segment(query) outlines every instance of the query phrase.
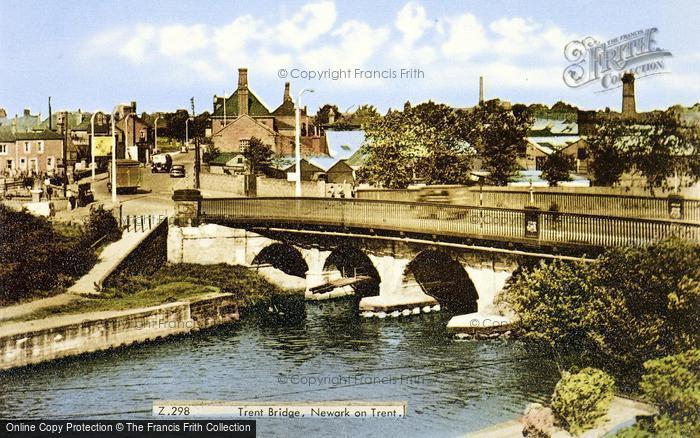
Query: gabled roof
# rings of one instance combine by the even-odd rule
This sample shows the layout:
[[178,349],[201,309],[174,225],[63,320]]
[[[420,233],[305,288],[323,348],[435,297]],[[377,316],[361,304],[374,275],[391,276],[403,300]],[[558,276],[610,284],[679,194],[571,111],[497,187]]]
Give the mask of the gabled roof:
[[223,152],[218,155],[215,159],[210,161],[209,164],[212,165],[225,165],[231,160],[239,156],[243,156],[243,154],[239,152]]
[[348,159],[354,155],[360,148],[364,142],[365,138],[365,134],[363,130],[340,131],[326,130],[325,133],[329,156],[315,157],[311,159],[312,163],[324,169],[329,169],[341,159]]
[[272,113],[272,115],[277,116],[295,116],[295,110],[294,103],[290,100],[284,100],[281,105],[276,108]]
[[278,134],[266,124],[255,119],[249,115],[242,115],[236,117],[232,122],[228,123],[218,131],[212,134],[215,135],[247,119],[258,125],[273,134]]
[[[301,174],[312,172],[324,172],[324,170],[317,166],[302,158],[300,161],[301,169]],[[287,172],[294,172],[296,169],[296,165],[295,163],[284,169]]]
[[353,170],[351,166],[347,164],[346,160],[342,159],[340,159],[326,171],[327,173],[336,172],[350,172]]
[[64,138],[61,134],[48,130],[40,131],[20,132],[12,133],[11,131],[2,129],[4,130],[0,130],[0,141],[7,142],[12,142],[20,140],[60,140]]
[[[269,116],[270,114],[269,110],[253,92],[248,88],[248,114],[254,117],[265,116]],[[238,116],[239,112],[238,103],[238,89],[233,94],[226,98],[225,97],[226,113],[227,116],[232,118]],[[222,97],[216,97],[217,104],[211,117],[223,117],[224,113],[224,108],[222,104],[225,99]]]

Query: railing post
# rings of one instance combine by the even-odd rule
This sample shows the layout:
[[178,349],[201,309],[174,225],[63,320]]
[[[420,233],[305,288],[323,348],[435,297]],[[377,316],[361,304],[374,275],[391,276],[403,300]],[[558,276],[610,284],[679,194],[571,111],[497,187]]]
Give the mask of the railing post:
[[684,199],[682,195],[676,194],[672,194],[668,196],[668,214],[670,219],[682,220],[684,217]]
[[201,210],[201,205],[202,197],[200,191],[195,189],[183,189],[174,191],[172,199],[176,202],[174,223],[176,226],[187,227],[195,227],[199,225]]
[[539,208],[535,207],[525,207],[524,220],[524,234],[526,238],[540,239],[540,212]]

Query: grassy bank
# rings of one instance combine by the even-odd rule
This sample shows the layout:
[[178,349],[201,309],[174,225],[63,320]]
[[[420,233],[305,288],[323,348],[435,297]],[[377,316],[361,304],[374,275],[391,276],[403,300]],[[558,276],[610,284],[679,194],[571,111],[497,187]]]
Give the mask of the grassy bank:
[[277,299],[287,296],[299,295],[299,291],[285,291],[270,283],[254,271],[241,266],[234,266],[223,264],[214,265],[175,264],[164,266],[148,276],[143,275],[125,276],[116,279],[112,287],[104,290],[101,296],[94,298],[89,298],[62,306],[42,309],[15,319],[5,320],[1,324],[40,319],[60,315],[149,307],[169,302],[185,301],[219,292],[231,293],[239,306],[244,307],[267,305]]

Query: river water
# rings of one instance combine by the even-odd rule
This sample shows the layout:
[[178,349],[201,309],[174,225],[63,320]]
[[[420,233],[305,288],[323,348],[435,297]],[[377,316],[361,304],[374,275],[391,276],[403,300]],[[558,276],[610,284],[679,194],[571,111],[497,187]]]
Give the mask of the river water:
[[150,418],[152,402],[157,399],[201,400],[312,401],[345,400],[406,400],[408,407],[408,418],[322,419],[258,419],[258,436],[455,436],[516,418],[528,402],[545,400],[558,378],[554,364],[515,341],[454,341],[446,332],[445,325],[451,315],[440,313],[393,319],[359,318],[350,301],[306,304],[307,316],[302,323],[291,325],[265,323],[256,317],[245,318],[239,323],[159,342],[74,358],[0,374],[0,418],[83,418],[106,419]]

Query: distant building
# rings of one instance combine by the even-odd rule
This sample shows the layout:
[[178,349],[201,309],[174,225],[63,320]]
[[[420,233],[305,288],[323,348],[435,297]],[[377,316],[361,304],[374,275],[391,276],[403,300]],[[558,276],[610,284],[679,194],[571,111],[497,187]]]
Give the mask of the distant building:
[[209,162],[211,173],[217,173],[237,175],[238,174],[245,174],[247,167],[247,161],[244,155],[238,152],[225,152],[220,154],[213,160]]
[[3,130],[0,134],[0,173],[5,176],[23,176],[40,175],[46,173],[51,175],[63,173],[63,136],[52,131],[30,132],[14,132]]
[[[301,171],[301,181],[317,181],[325,173],[323,169],[311,163],[305,159],[301,159],[300,163]],[[285,169],[284,170],[287,174],[296,172],[296,164],[292,164]]]
[[[228,97],[214,96],[213,113],[211,117],[211,133],[213,145],[223,152],[239,152],[244,150],[250,139],[255,136],[271,148],[276,155],[280,156],[293,154],[295,149],[295,110],[288,81],[285,85],[282,103],[272,112],[249,87],[247,68],[239,68],[238,89]],[[300,120],[301,142],[301,151],[303,155],[327,155],[325,139],[322,135],[314,135],[315,130],[305,108],[301,112]]]
[[39,125],[41,121],[41,114],[32,115],[30,109],[26,108],[21,116],[16,115],[13,117],[8,117],[7,113],[4,109],[0,109],[0,129],[9,129],[15,132],[25,132],[35,130],[40,130]]
[[355,181],[355,170],[343,159],[338,161],[326,171],[326,179],[328,183],[349,184],[354,185]]

